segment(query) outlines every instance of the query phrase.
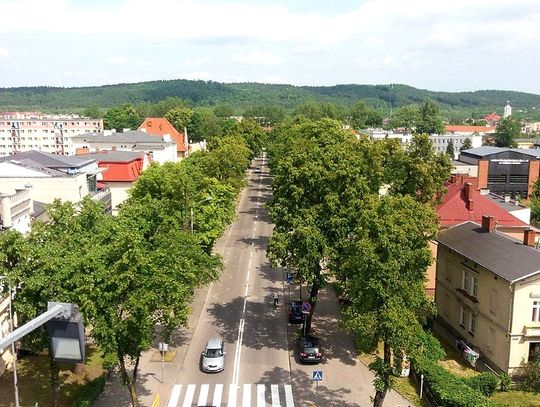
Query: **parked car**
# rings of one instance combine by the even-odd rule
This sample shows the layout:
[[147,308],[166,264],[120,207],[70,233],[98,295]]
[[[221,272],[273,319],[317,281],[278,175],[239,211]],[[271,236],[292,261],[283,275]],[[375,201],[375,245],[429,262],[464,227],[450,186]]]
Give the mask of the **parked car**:
[[293,301],[289,302],[288,307],[288,317],[289,323],[302,323],[304,320],[304,315],[301,310],[302,301],[301,301],[295,300],[297,301]]
[[219,372],[224,370],[224,358],[226,354],[224,350],[224,341],[218,337],[214,337],[209,339],[205,348],[201,355],[201,367],[204,372]]
[[295,347],[297,356],[299,362],[304,363],[318,363],[322,361],[322,354],[317,338],[310,335],[305,336],[301,336],[297,338]]

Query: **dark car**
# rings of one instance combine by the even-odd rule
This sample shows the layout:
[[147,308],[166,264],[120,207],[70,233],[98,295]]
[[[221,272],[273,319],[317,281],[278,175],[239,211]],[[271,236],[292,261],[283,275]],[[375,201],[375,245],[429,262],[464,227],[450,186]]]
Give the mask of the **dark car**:
[[301,336],[297,338],[296,343],[296,351],[299,362],[304,363],[318,363],[322,361],[322,355],[317,338],[309,335],[307,336]]
[[289,323],[302,323],[304,319],[304,315],[301,310],[302,301],[293,301],[289,302],[288,307],[288,317]]

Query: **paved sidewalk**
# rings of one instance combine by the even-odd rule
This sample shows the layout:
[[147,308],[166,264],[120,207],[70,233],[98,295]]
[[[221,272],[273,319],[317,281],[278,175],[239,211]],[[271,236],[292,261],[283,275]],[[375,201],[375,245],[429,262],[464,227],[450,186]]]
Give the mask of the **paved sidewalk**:
[[[340,320],[341,306],[332,288],[329,286],[319,292],[318,302],[312,325],[312,333],[319,338],[322,351],[325,358],[323,363],[315,365],[301,365],[296,362],[293,354],[294,338],[301,332],[301,325],[289,324],[289,341],[292,382],[295,395],[295,405],[302,406],[309,406],[311,401],[318,407],[337,406],[344,407],[369,406],[373,405],[370,399],[374,394],[373,383],[374,376],[367,366],[360,362],[357,355],[354,337],[340,326]],[[402,407],[413,406],[410,402],[395,391],[389,391],[385,398],[384,406],[393,407]],[[312,373],[315,369],[323,371],[323,381],[316,386],[312,381]],[[290,293],[293,300],[300,299],[298,289]],[[289,289],[286,285],[284,294],[288,295]],[[304,299],[308,296],[304,294]]]

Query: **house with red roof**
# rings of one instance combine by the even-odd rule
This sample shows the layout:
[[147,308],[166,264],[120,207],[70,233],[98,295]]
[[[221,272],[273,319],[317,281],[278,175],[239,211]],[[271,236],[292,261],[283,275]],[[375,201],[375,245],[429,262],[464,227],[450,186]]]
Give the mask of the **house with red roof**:
[[177,158],[182,159],[187,157],[189,148],[189,144],[187,138],[187,132],[179,132],[167,119],[163,118],[150,117],[145,119],[138,130],[144,131],[151,135],[158,135],[162,137],[165,135],[169,135],[174,142],[176,142],[177,148]]
[[[436,207],[437,214],[439,219],[439,231],[467,222],[482,223],[483,216],[490,216],[496,220],[496,227],[498,231],[517,239],[523,239],[524,231],[529,229],[530,209],[493,194],[481,192],[478,188],[477,178],[459,176],[455,176],[446,184],[447,192],[442,196],[441,201]],[[436,266],[434,262],[428,269],[427,274],[426,293],[433,295],[435,291],[435,272]],[[437,258],[437,243],[431,242],[431,248],[435,258]]]
[[149,161],[147,155],[141,152],[122,151],[114,150],[105,150],[100,152],[86,154],[85,157],[93,158],[98,162],[98,166],[104,170],[98,179],[98,183],[104,185],[108,186],[111,194],[111,203],[113,215],[117,214],[119,205],[127,199],[129,190],[133,184],[140,176],[143,170],[149,166]]
[[500,122],[501,118],[501,116],[500,116],[494,112],[483,117],[484,120],[491,126],[495,126]]

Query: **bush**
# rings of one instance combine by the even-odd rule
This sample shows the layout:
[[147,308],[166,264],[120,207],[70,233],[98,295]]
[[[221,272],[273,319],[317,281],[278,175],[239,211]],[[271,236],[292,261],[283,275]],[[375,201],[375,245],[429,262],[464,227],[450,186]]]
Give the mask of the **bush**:
[[483,372],[471,378],[465,379],[465,383],[472,388],[477,390],[483,394],[488,397],[492,396],[496,390],[499,383],[499,379],[498,376],[491,372]]
[[441,345],[438,339],[429,332],[425,332],[422,338],[422,342],[421,351],[423,356],[428,359],[432,361],[438,361],[443,359],[446,357],[446,353],[444,349]]
[[106,379],[106,375],[103,375],[89,382],[82,388],[80,393],[77,399],[73,402],[72,407],[91,407],[96,399],[97,399],[102,392],[105,386]]
[[525,391],[533,392],[537,393],[540,392],[540,353],[537,351],[523,369],[522,373],[521,378],[520,388]]
[[438,406],[445,407],[493,407],[493,403],[479,391],[470,387],[460,378],[454,375],[436,363],[424,357],[419,357],[414,360],[414,369],[420,374],[424,374],[426,383],[435,399]]
[[509,375],[506,373],[504,372],[499,375],[500,383],[500,391],[504,392],[508,391],[509,388],[511,384],[511,379]]

